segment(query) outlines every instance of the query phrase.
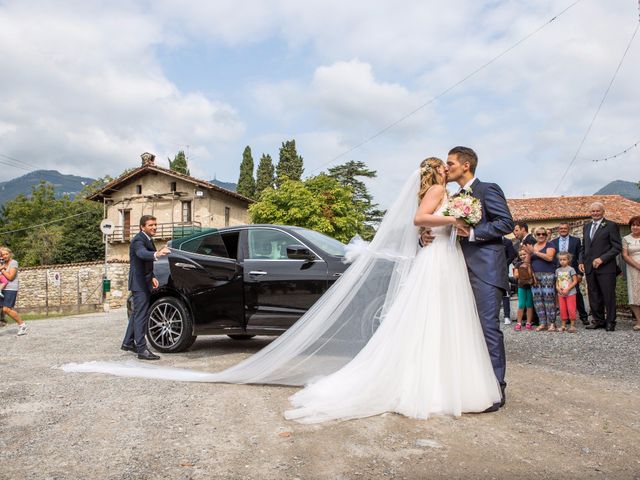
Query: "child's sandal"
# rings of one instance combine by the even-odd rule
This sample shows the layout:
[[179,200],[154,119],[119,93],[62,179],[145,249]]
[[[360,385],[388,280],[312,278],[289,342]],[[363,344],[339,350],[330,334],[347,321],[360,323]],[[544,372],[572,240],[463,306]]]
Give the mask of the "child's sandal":
[[534,330],[537,332],[539,332],[547,329],[547,326],[545,325],[540,325]]
[[576,328],[573,326],[572,326],[567,330],[569,334],[570,333],[574,333],[576,332]]
[[556,328],[555,324],[551,324],[548,328],[549,333],[550,332],[554,332],[559,331]]

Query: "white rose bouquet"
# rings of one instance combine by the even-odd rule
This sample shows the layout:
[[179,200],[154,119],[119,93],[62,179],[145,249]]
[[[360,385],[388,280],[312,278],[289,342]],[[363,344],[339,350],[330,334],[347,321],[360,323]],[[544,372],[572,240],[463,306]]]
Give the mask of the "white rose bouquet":
[[[450,199],[447,209],[444,211],[444,215],[452,216],[458,219],[461,219],[469,225],[474,226],[479,223],[482,217],[482,205],[479,200],[468,193],[462,193]],[[455,245],[457,239],[456,228],[452,228],[451,233],[451,247]]]
[[474,226],[482,219],[482,203],[476,198],[467,193],[463,193],[450,199],[448,206],[444,213],[445,215],[450,216],[464,220],[469,226]]

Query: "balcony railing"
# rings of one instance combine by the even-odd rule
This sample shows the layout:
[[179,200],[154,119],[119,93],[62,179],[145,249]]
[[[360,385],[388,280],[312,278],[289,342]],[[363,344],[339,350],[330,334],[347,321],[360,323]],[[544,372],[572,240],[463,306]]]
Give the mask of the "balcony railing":
[[[184,237],[202,231],[202,227],[200,222],[171,222],[169,223],[158,223],[156,234],[153,239],[171,239]],[[108,236],[109,243],[129,242],[140,230],[139,225],[132,225],[128,227],[120,226],[116,226],[113,234]]]

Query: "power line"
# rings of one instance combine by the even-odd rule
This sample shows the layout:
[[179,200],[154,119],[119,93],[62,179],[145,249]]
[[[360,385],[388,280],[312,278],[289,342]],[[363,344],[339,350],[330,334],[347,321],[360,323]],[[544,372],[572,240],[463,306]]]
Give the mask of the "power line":
[[[556,193],[558,189],[563,182],[567,174],[575,162],[587,138],[598,115],[605,101],[617,75],[621,67],[635,37],[640,27],[640,18],[635,29],[618,64],[614,73],[595,112],[593,117],[574,155],[559,181],[552,193]],[[640,7],[640,0],[639,2],[639,9]]]
[[638,147],[640,144],[640,140],[628,147],[622,151],[612,155],[603,158],[595,159],[588,160],[588,161],[595,162],[601,162],[610,160],[618,157],[623,155],[627,153],[634,148]]
[[[4,157],[0,161],[10,166],[14,166],[18,168],[24,168],[23,165],[26,165],[33,168],[34,169],[40,169],[40,167],[38,167],[25,161],[17,159],[11,156],[4,154],[0,153],[0,157]],[[15,165],[11,165],[12,162]]]
[[377,138],[423,109],[433,103],[471,78],[533,36],[550,24],[574,6],[583,0],[577,0],[540,26],[482,65],[458,81],[436,95],[429,100],[383,128],[366,139],[317,167],[317,168],[311,171],[314,172],[363,146]]
[[32,229],[56,223],[72,218],[88,214],[93,212],[88,210],[87,211],[76,214],[40,224],[13,230],[0,232],[0,235],[3,235]]

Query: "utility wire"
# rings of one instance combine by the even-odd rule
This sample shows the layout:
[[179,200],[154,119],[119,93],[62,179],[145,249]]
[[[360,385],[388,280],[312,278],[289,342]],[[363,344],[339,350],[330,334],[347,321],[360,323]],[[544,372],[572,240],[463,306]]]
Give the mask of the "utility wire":
[[602,158],[589,160],[589,161],[594,162],[601,162],[610,160],[627,153],[632,149],[638,147],[640,144],[640,140],[634,144],[628,147],[622,151],[618,153]]
[[[632,44],[640,27],[640,18],[622,56],[610,81],[587,129],[574,155],[559,181],[552,193],[556,193],[559,188],[562,184],[567,174],[575,162],[587,138],[598,115],[605,101],[617,75]],[[640,1],[639,6],[640,8]]]
[[315,168],[310,172],[314,172],[327,165],[330,164],[379,137],[418,112],[436,101],[468,80],[536,34],[554,21],[582,0],[577,0],[540,26],[482,65],[455,83],[433,97],[429,100],[383,128],[366,139]]
[[51,221],[40,224],[9,231],[4,231],[0,232],[0,235],[3,235],[32,229],[37,228],[56,223],[72,218],[87,214],[92,213],[90,210],[83,212]]
[[34,169],[41,169],[38,167],[25,161],[22,161],[8,155],[0,153],[0,157],[3,157],[0,162],[4,163],[9,166],[14,166],[18,168],[25,168],[24,165],[26,165]]

